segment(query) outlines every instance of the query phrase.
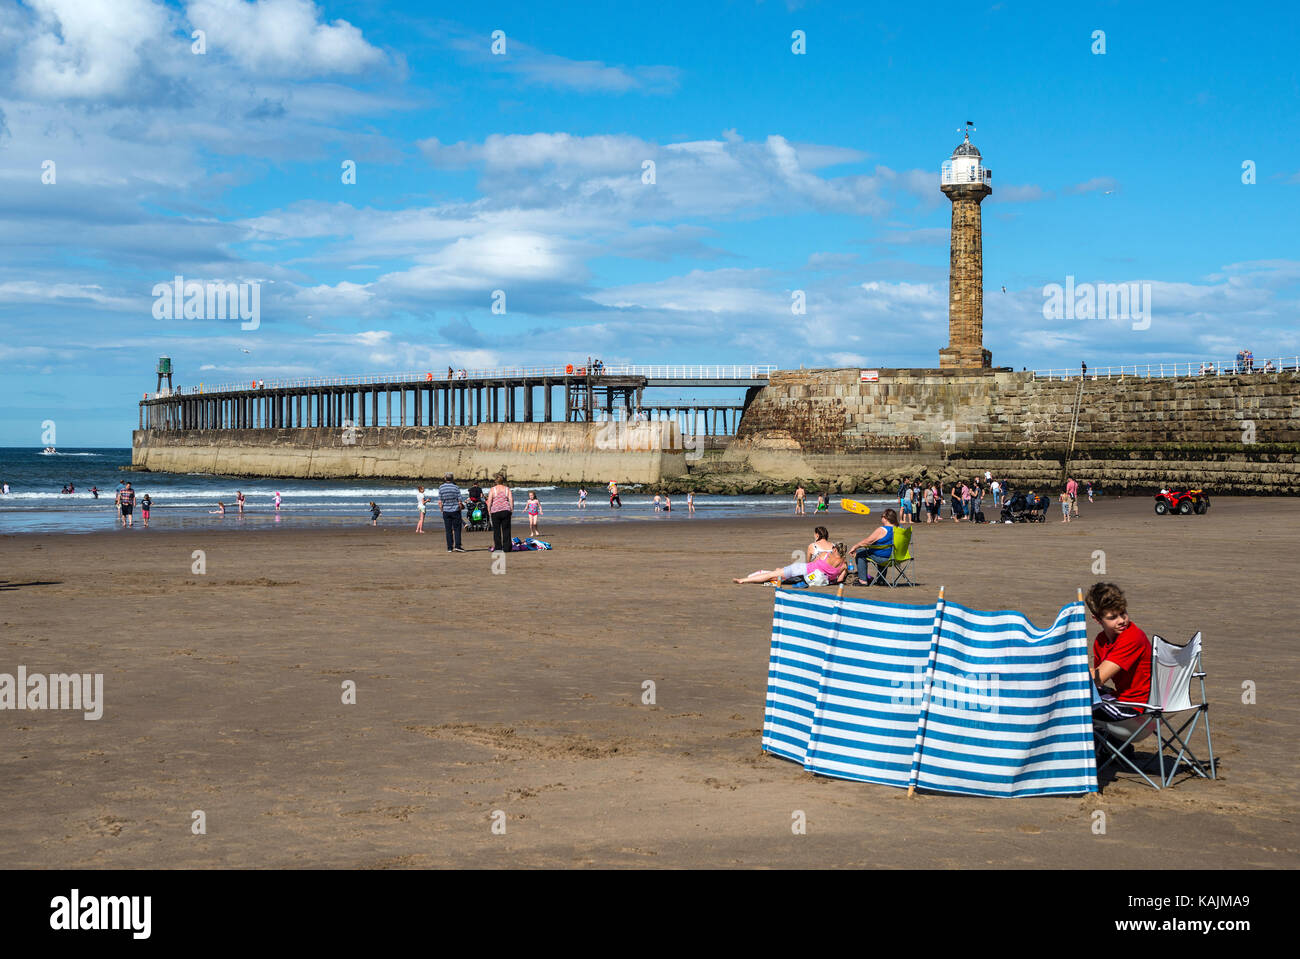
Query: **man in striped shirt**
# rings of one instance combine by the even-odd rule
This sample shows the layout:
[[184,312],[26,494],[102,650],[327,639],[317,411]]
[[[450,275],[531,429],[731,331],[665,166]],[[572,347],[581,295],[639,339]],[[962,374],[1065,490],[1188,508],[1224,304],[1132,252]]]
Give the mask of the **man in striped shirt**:
[[455,483],[453,474],[449,472],[444,476],[444,483],[437,489],[445,528],[448,552],[465,552],[461,544],[462,526],[461,512],[463,507],[459,486]]

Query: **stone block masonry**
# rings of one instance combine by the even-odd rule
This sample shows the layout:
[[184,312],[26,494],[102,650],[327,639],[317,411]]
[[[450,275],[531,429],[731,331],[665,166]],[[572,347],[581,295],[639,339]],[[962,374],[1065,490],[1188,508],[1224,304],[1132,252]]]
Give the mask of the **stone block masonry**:
[[905,475],[970,477],[987,469],[1013,482],[1055,487],[1067,469],[1076,476],[1112,489],[1148,489],[1168,484],[1188,484],[1222,492],[1300,493],[1300,425],[1296,411],[1300,380],[1296,373],[1086,380],[1048,381],[1013,371],[881,370],[878,382],[860,382],[857,368],[776,372],[745,412],[737,436],[722,459],[732,467],[783,482],[816,479],[875,480],[883,487]]
[[161,431],[140,429],[133,434],[133,467],[144,470],[258,477],[434,479],[449,471],[461,479],[484,479],[503,471],[511,482],[562,483],[653,483],[687,472],[680,428],[674,422],[651,422],[615,429],[603,423],[497,423],[466,427],[395,427]]

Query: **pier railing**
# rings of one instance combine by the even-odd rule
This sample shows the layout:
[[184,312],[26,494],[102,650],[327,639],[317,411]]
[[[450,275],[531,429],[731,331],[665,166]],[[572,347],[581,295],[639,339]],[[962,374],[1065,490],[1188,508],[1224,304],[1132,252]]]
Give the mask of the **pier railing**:
[[1033,370],[1034,379],[1057,380],[1077,379],[1082,375],[1090,379],[1133,378],[1149,378],[1256,374],[1282,372],[1300,372],[1300,356],[1247,360],[1203,361],[1133,364],[1099,367],[1088,366],[1085,373],[1081,368]]
[[229,383],[183,386],[171,392],[151,394],[148,398],[157,399],[172,395],[195,395],[203,393],[249,392],[267,390],[436,382],[443,383],[464,380],[524,380],[561,379],[567,376],[627,376],[654,379],[737,380],[764,381],[779,367],[775,365],[615,365],[575,365],[548,367],[513,367],[490,369],[455,369],[447,371],[427,370],[340,376],[306,377],[249,380]]

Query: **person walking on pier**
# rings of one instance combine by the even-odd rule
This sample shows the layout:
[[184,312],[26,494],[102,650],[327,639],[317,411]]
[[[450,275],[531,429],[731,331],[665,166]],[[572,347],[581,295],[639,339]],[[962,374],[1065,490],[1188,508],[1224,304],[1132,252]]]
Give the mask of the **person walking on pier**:
[[449,472],[444,475],[444,482],[439,488],[438,493],[445,530],[448,552],[465,552],[461,543],[462,523],[461,514],[464,504],[460,494],[460,488],[454,481],[454,475]]
[[511,521],[513,509],[513,493],[507,485],[503,474],[496,474],[495,484],[488,493],[488,509],[493,531],[494,551],[508,551],[512,550]]
[[424,533],[423,529],[425,518],[428,499],[425,494],[425,487],[421,486],[417,486],[416,493],[417,499],[418,519],[415,533]]

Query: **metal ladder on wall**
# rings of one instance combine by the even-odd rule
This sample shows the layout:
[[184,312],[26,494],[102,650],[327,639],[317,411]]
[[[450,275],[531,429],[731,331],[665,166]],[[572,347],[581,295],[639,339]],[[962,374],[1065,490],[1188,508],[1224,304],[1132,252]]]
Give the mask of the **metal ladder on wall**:
[[1081,374],[1075,398],[1067,450],[1063,463],[1063,470],[1060,483],[1063,485],[1068,481],[1070,469],[1069,465],[1074,448],[1083,389],[1086,377]]

